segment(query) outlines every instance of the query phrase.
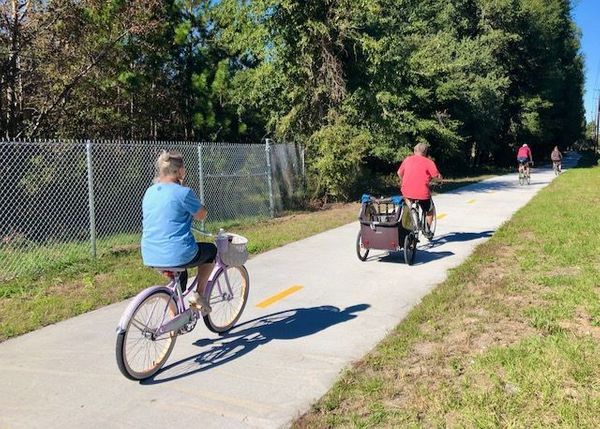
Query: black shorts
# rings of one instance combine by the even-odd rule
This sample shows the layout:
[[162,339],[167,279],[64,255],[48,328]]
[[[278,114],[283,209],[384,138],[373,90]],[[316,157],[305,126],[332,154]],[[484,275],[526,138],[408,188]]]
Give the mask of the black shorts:
[[187,263],[180,266],[181,267],[187,267],[185,268],[193,267],[199,265],[203,263],[209,263],[214,262],[217,254],[217,249],[215,245],[211,243],[197,242],[198,250],[194,258]]
[[527,158],[526,158],[521,157],[517,158],[518,163],[522,165],[528,164],[528,160],[530,159]]
[[[193,268],[200,265],[200,264],[214,262],[217,254],[217,249],[215,245],[211,243],[197,242],[198,250],[196,254],[192,260],[186,264],[180,266],[180,268]],[[186,269],[185,271],[181,272],[179,277],[179,281],[182,286],[182,290],[184,293],[188,285],[188,273]]]
[[425,213],[428,213],[432,208],[432,200],[431,198],[423,200],[411,199],[410,200],[418,204]]

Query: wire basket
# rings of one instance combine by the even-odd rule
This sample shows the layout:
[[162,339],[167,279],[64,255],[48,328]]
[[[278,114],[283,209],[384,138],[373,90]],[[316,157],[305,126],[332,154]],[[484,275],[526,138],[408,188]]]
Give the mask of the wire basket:
[[231,266],[241,266],[247,261],[248,257],[247,245],[248,241],[245,237],[235,234],[227,233],[223,236],[217,236],[216,240],[216,244],[221,261],[226,265]]

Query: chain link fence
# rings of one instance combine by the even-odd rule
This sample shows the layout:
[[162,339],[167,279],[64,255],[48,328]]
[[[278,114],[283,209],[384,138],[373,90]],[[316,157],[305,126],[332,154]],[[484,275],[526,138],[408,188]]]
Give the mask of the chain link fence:
[[207,208],[209,215],[207,222],[215,223],[252,218],[270,217],[301,202],[304,182],[303,152],[300,146],[293,144],[274,144],[268,140],[264,144],[191,143],[187,142],[75,141],[0,141],[0,283],[24,274],[32,274],[50,268],[57,268],[125,246],[139,244],[142,220],[141,203],[145,191],[155,176],[154,161],[163,149],[179,151],[183,154],[187,172],[186,185],[194,189]]

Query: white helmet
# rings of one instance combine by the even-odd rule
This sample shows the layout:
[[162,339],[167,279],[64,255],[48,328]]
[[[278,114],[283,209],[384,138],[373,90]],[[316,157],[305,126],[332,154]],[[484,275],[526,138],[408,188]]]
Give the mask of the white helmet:
[[529,146],[525,143],[524,142],[523,147],[527,147]]

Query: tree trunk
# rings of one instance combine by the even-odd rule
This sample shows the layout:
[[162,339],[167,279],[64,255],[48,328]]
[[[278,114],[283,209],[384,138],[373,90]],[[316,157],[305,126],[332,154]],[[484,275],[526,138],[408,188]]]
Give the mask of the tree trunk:
[[19,77],[19,72],[18,67],[19,63],[18,59],[20,51],[20,43],[19,39],[20,33],[20,21],[19,12],[22,5],[18,0],[11,0],[11,5],[10,26],[9,30],[10,38],[10,48],[7,69],[7,80],[6,84],[7,92],[7,136],[13,136],[16,134],[18,107],[17,84]]

